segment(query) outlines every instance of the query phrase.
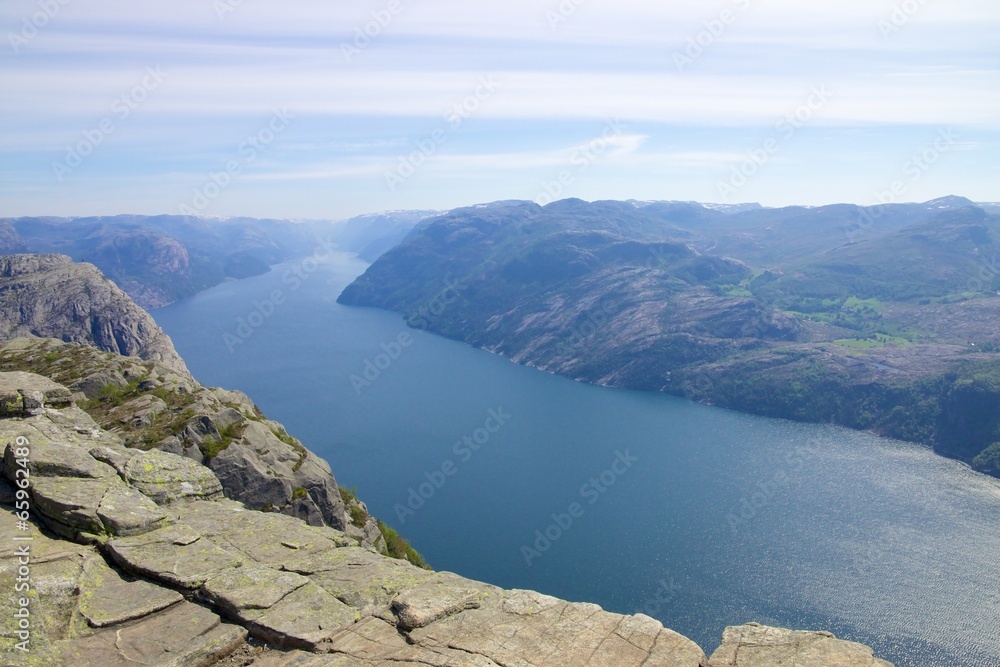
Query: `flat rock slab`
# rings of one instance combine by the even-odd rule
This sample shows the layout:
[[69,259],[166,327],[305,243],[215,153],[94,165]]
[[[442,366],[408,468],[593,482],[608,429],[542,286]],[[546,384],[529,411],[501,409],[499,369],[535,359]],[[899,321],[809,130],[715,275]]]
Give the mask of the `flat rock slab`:
[[266,610],[243,609],[238,616],[239,620],[246,623],[255,636],[284,647],[312,649],[338,630],[351,625],[360,619],[360,615],[353,609],[344,604],[315,584],[309,583],[287,595],[278,603]]
[[61,410],[49,410],[38,416],[34,416],[21,420],[0,420],[0,433],[6,433],[7,428],[25,430],[21,434],[26,436],[33,442],[51,442],[79,447],[84,451],[99,445],[121,446],[120,439],[115,435],[102,430],[85,411],[74,405]]
[[[320,647],[320,651],[328,651],[357,660],[357,663],[330,663],[380,666],[387,665],[432,665],[436,667],[500,667],[497,663],[484,656],[443,647],[433,649],[411,644],[395,627],[379,619],[368,617],[355,625],[340,631]],[[526,661],[518,664],[532,664]]]
[[308,584],[310,580],[304,576],[267,567],[255,565],[247,565],[242,567],[225,569],[205,583],[201,593],[208,601],[234,615],[239,614],[246,610],[261,610],[270,608],[294,591]]
[[158,504],[165,504],[187,497],[204,498],[220,497],[222,493],[222,487],[217,477],[207,468],[187,458],[155,450],[150,450],[135,455],[124,465],[124,476],[126,481]]
[[241,503],[227,500],[212,502],[186,501],[170,507],[180,520],[219,544],[240,554],[251,560],[279,568],[291,559],[311,557],[353,542],[334,529],[312,527],[293,517],[281,514],[247,510]]
[[139,536],[116,538],[109,541],[106,546],[107,553],[125,569],[186,589],[196,589],[225,569],[237,567],[244,563],[241,559],[217,546],[186,526],[176,525],[158,529]]
[[109,486],[97,509],[97,515],[101,520],[106,530],[113,535],[124,536],[140,535],[159,528],[167,518],[165,512],[150,499],[135,489],[121,484]]
[[[71,632],[75,610],[77,606],[79,586],[84,562],[82,558],[69,557],[31,565],[31,573],[33,592],[37,595],[38,607],[33,610],[32,619],[41,619],[47,639],[54,642],[68,636]],[[12,581],[8,590],[14,590]]]
[[713,653],[710,662],[711,667],[892,667],[891,663],[875,658],[872,649],[858,643],[837,639],[833,634],[826,632],[797,631],[767,627],[752,623],[741,626],[729,627],[724,631],[722,645]]
[[652,665],[663,667],[699,667],[705,663],[705,655],[696,644],[676,633],[666,629],[656,620],[643,616],[627,617],[606,612],[596,605],[567,603],[524,591],[505,591],[485,599],[479,608],[465,611],[410,632],[409,641],[417,646],[432,650],[452,649],[483,656],[501,665],[528,664],[538,667],[638,667]]
[[446,573],[434,574],[431,579],[403,592],[395,598],[392,604],[392,610],[398,617],[400,626],[408,630],[423,627],[438,620],[458,613],[465,610],[478,608],[482,600],[490,595],[499,593],[499,589]]
[[118,477],[96,479],[56,477],[43,477],[32,480],[32,494],[36,510],[47,519],[54,529],[61,533],[70,532],[70,537],[74,537],[73,531],[92,533],[101,533],[105,531],[104,525],[98,516],[97,511],[108,489],[114,484],[122,484]]
[[282,565],[284,569],[308,575],[310,579],[341,600],[360,611],[364,615],[391,616],[390,610],[392,603],[400,593],[417,587],[435,576],[432,572],[416,567],[405,561],[387,558],[358,547],[345,547],[318,554],[294,555]]
[[182,601],[159,613],[125,625],[100,631],[91,636],[70,643],[63,651],[63,662],[67,667],[81,665],[100,665],[104,667],[168,666],[177,667],[198,667],[210,665],[230,654],[244,642],[247,635],[246,630],[238,626],[221,623],[217,615],[195,604]]
[[143,617],[166,608],[184,600],[178,592],[155,585],[142,580],[134,581],[127,581],[107,565],[103,558],[96,556],[87,561],[80,584],[80,597],[78,607],[80,613],[92,627],[99,628],[122,623]]
[[[77,446],[52,442],[33,429],[24,429],[25,435],[29,442],[28,470],[33,478],[46,477],[58,477],[103,478],[116,477],[116,471],[111,467],[94,459],[87,450]],[[6,445],[4,456],[4,463],[7,470],[14,470],[17,466],[15,459],[15,446],[13,440]]]
[[401,662],[389,662],[383,661],[375,662],[359,659],[353,656],[342,654],[327,655],[311,653],[297,650],[285,653],[273,652],[264,655],[253,662],[253,667],[427,667],[429,663]]

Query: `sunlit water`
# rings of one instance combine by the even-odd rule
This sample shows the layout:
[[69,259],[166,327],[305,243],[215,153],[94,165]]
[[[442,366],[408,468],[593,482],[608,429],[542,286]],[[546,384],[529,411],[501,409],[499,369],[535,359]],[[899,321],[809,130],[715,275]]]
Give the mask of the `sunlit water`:
[[400,316],[377,310],[338,306],[334,299],[366,264],[342,254],[312,272],[313,265],[286,264],[261,277],[228,283],[154,313],[198,379],[207,384],[241,389],[332,465],[340,484],[356,487],[371,511],[399,529],[434,567],[511,588],[527,588],[625,613],[646,612],[713,651],[725,626],[753,621],[786,627],[833,630],[838,636],[869,644],[899,667],[1000,667],[1000,483],[918,446],[828,426],[805,425],[744,415],[667,396],[598,388],[559,378],[405,326]]

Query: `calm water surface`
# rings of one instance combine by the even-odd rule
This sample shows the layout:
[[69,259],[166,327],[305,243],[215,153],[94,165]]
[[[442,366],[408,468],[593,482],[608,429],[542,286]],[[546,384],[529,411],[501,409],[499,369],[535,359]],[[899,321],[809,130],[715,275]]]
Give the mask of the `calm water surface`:
[[[596,602],[612,612],[645,612],[698,642],[709,653],[718,645],[724,626],[754,621],[786,627],[829,629],[841,637],[866,643],[899,667],[1000,667],[1000,483],[917,446],[841,429],[748,416],[671,397],[588,386],[510,363],[503,358],[406,327],[400,316],[377,310],[338,306],[334,299],[367,265],[349,255],[339,255],[309,274],[298,264],[280,265],[267,275],[220,286],[154,313],[200,382],[247,391],[264,411],[328,460],[342,485],[355,486],[371,511],[399,529],[434,567],[510,588],[530,588],[570,600]],[[272,309],[267,300],[282,297]]]

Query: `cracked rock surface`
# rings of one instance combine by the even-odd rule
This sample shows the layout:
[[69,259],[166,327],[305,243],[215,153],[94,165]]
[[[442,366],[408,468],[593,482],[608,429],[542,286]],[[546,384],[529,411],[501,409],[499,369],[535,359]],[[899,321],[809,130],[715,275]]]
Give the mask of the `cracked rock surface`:
[[[0,371],[8,371],[0,382],[0,416],[31,417],[47,407],[66,408],[64,418],[51,411],[49,419],[30,422],[30,428],[74,433],[74,442],[89,442],[92,457],[112,467],[145,494],[160,504],[188,495],[211,497],[220,492],[254,509],[275,510],[298,517],[315,526],[328,525],[345,532],[365,546],[386,547],[379,528],[360,501],[342,492],[328,464],[288,434],[280,423],[265,418],[250,398],[240,392],[202,386],[187,373],[157,361],[120,356],[89,347],[52,339],[22,338],[0,343]],[[57,450],[36,465],[71,465],[66,449],[52,445]],[[177,456],[164,459],[163,452]]]
[[870,648],[858,643],[839,640],[829,632],[809,632],[767,627],[754,623],[727,628],[723,635],[723,644],[712,654],[711,667],[892,667],[891,663],[876,658]]

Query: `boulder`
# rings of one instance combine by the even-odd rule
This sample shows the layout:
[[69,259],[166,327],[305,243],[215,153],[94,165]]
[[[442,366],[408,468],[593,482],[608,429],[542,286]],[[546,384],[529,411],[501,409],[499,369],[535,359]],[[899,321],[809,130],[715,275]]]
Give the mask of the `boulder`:
[[222,487],[217,477],[208,469],[190,459],[155,450],[138,453],[130,458],[124,467],[124,478],[131,485],[158,504],[165,504],[187,497],[206,498],[219,497],[222,493]]
[[12,372],[0,372],[0,417],[21,417],[37,414],[46,406],[57,408],[68,407],[72,402],[72,394],[68,389],[42,376],[33,373],[14,371]]
[[891,663],[877,659],[871,649],[861,644],[837,639],[834,635],[828,632],[797,631],[768,627],[753,623],[729,628],[724,631],[722,645],[711,655],[710,667],[892,667]]

